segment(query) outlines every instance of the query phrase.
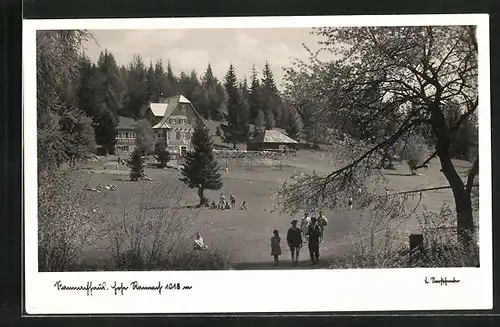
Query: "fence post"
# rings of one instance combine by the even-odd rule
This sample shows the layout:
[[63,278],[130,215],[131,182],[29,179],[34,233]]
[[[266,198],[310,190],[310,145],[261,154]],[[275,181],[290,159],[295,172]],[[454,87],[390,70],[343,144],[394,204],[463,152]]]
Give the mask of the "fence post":
[[423,234],[410,234],[409,239],[410,251],[409,262],[409,266],[412,267],[422,256],[424,252],[423,238]]

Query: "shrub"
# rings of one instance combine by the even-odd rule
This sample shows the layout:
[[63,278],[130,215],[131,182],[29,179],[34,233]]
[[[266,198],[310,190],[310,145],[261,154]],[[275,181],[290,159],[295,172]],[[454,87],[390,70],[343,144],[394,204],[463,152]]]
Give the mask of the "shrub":
[[171,158],[171,156],[169,152],[163,147],[157,147],[156,152],[155,158],[158,162],[158,165],[156,165],[160,168],[162,168],[166,167]]
[[[447,206],[443,206],[439,212],[431,212],[425,209],[419,220],[424,238],[424,248],[422,253],[415,251],[410,253],[408,238],[397,238],[394,231],[386,230],[385,235],[376,237],[379,242],[370,242],[370,235],[360,236],[357,242],[352,245],[352,250],[346,254],[339,255],[333,259],[330,268],[336,269],[341,268],[399,268],[422,267],[479,267],[479,245],[474,245],[468,249],[464,248],[457,238],[456,227],[452,227],[457,215]],[[372,230],[371,223],[361,223]],[[375,219],[377,226],[380,217]],[[386,222],[382,225],[389,226]]]
[[144,159],[141,157],[141,153],[138,147],[132,153],[127,163],[128,167],[131,169],[130,174],[130,178],[132,181],[136,181],[143,177],[144,177]]
[[95,227],[100,216],[89,212],[80,203],[81,193],[86,183],[84,173],[69,170],[65,171],[58,170],[49,174],[40,173],[38,183],[38,245],[39,271],[49,272],[54,271],[65,271],[70,270],[78,263],[81,256],[83,247],[88,244],[92,244],[99,238],[98,231]]
[[[201,209],[187,207],[178,205],[185,197],[188,190],[186,186],[177,179],[173,177],[165,181],[145,184],[141,190],[142,200],[123,214],[121,226],[111,226],[109,235],[111,245],[110,249],[113,260],[112,266],[117,270],[138,270],[169,269],[177,262],[183,262],[174,258],[179,258],[178,254],[183,252],[183,248],[188,244],[187,237],[190,233],[192,225]],[[164,194],[161,198],[152,197],[152,194]],[[160,202],[152,203],[152,199],[156,199]]]

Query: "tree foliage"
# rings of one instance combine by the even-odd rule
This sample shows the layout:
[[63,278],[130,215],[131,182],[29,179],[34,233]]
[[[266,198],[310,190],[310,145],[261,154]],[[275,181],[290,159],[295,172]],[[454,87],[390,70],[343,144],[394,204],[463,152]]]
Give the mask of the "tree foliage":
[[162,168],[166,167],[171,158],[169,151],[167,151],[166,146],[164,140],[157,142],[155,148],[155,158],[158,162],[158,168]]
[[299,141],[301,132],[299,124],[298,117],[295,113],[290,113],[290,115],[288,118],[288,123],[286,129],[285,129],[288,135],[288,136],[297,141]]
[[[464,244],[472,242],[466,235],[473,229],[471,198],[471,190],[477,170],[477,157],[465,183],[461,178],[451,160],[450,146],[453,136],[465,121],[476,114],[478,101],[477,86],[477,45],[474,27],[465,26],[436,27],[432,26],[408,27],[319,28],[314,32],[324,39],[319,44],[336,58],[328,61],[321,61],[316,54],[311,54],[311,62],[299,62],[287,72],[287,94],[299,108],[314,106],[317,112],[316,116],[349,134],[356,142],[356,147],[350,148],[352,159],[341,168],[321,178],[307,181],[307,187],[302,187],[304,199],[316,196],[324,200],[341,192],[350,192],[370,176],[385,156],[398,141],[403,140],[413,133],[430,137],[433,141],[435,151],[420,166],[426,165],[435,155],[439,158],[443,172],[454,194],[457,213],[457,226]],[[446,121],[446,107],[455,102],[460,106],[460,115],[453,125]],[[351,126],[345,130],[346,122]],[[303,120],[307,128],[308,122]]]
[[130,169],[130,177],[131,181],[137,181],[142,178],[144,177],[144,160],[141,155],[139,148],[136,148],[131,154],[131,155],[127,162],[127,165]]
[[181,172],[183,177],[180,179],[190,188],[197,188],[200,201],[200,205],[204,204],[206,200],[204,196],[204,190],[219,190],[223,185],[220,172],[219,171],[219,166],[213,155],[213,147],[210,135],[208,134],[208,130],[201,124],[195,128],[192,138],[193,151],[187,152],[185,156],[185,162]]
[[234,66],[231,64],[226,75],[225,85],[227,96],[227,102],[226,102],[228,111],[227,118],[227,123],[222,123],[219,130],[218,128],[218,133],[224,142],[232,144],[235,149],[237,144],[244,143],[248,140],[249,134],[249,105],[243,94],[242,90],[238,88],[238,85]]
[[36,41],[37,77],[37,127],[38,167],[39,171],[53,169],[68,161],[74,163],[81,160],[86,160],[91,153],[95,151],[95,137],[90,121],[86,116],[84,111],[79,109],[76,95],[80,79],[79,59],[83,40],[89,39],[90,35],[84,31],[77,30],[67,31],[62,30],[58,31],[38,31]]
[[156,135],[150,123],[147,119],[141,119],[136,122],[136,127],[135,131],[136,135],[136,146],[139,151],[142,155],[149,155],[153,153],[156,145],[157,139]]

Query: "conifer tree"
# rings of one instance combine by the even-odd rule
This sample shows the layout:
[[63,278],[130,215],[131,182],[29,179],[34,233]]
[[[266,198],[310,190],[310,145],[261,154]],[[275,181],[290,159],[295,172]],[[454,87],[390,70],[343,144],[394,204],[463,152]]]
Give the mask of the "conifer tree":
[[127,162],[127,165],[130,169],[130,179],[133,181],[138,181],[139,179],[144,177],[144,161],[138,148],[137,148],[132,152],[131,156]]
[[200,206],[204,205],[207,201],[204,195],[204,190],[219,190],[223,185],[220,172],[219,171],[219,166],[213,155],[213,144],[207,129],[204,125],[200,124],[195,128],[191,141],[193,146],[193,151],[190,151],[185,154],[185,161],[181,172],[183,176],[180,180],[184,182],[189,188],[197,188],[200,201]]
[[257,73],[254,65],[252,68],[251,80],[248,103],[249,101],[250,122],[255,124],[256,122],[257,116],[260,110],[262,109],[261,104],[261,88]]
[[227,96],[227,100],[226,102],[228,111],[227,116],[227,123],[220,124],[220,129],[218,129],[218,134],[224,142],[233,144],[233,148],[236,148],[236,144],[243,143],[248,140],[249,132],[249,107],[248,103],[244,98],[242,93],[238,86],[235,70],[233,65],[231,63],[229,69],[226,75],[225,85]]
[[282,108],[281,101],[271,68],[270,64],[266,61],[262,74],[261,89],[261,105],[264,111],[266,119],[266,129],[271,129],[275,126],[280,127],[284,127],[282,123],[282,117],[283,115],[282,110],[285,110],[287,108]]

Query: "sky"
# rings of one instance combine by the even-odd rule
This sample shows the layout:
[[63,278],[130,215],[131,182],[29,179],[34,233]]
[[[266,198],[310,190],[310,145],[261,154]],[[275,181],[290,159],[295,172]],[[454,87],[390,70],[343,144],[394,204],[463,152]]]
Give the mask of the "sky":
[[96,39],[87,41],[84,45],[85,52],[96,62],[100,52],[106,49],[113,54],[119,65],[128,64],[134,54],[140,54],[144,61],[148,64],[150,60],[154,62],[158,59],[162,59],[166,63],[169,59],[173,70],[177,75],[182,71],[189,73],[192,69],[196,70],[200,76],[206,69],[210,61],[214,73],[219,79],[223,79],[230,62],[234,65],[239,80],[245,76],[250,79],[252,64],[256,66],[257,72],[261,73],[266,60],[270,63],[277,86],[281,88],[284,73],[282,67],[290,66],[294,58],[306,59],[310,56],[303,47],[302,42],[314,52],[318,49],[318,37],[310,34],[311,28],[268,28],[264,29],[203,29],[137,30],[89,30]]

